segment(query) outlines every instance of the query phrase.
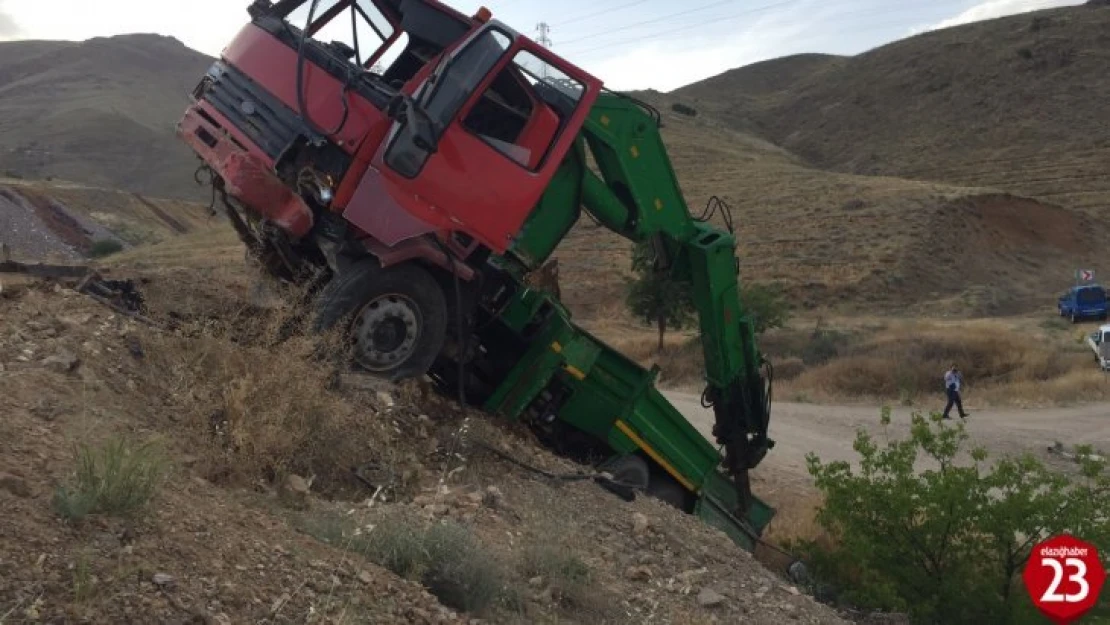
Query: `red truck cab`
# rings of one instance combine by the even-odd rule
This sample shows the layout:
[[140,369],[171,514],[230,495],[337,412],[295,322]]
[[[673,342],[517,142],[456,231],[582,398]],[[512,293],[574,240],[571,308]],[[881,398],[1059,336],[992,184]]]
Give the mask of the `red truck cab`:
[[[323,0],[312,10],[312,24],[298,22],[317,3],[302,1],[252,5],[252,21],[230,42],[194,93],[195,100],[179,126],[179,133],[222,180],[230,196],[253,215],[271,223],[296,240],[311,233],[322,210],[342,215],[366,235],[371,249],[396,261],[398,245],[434,233],[450,245],[453,231],[497,254],[505,250],[542,194],[584,120],[601,83],[506,26],[481,15],[469,18],[433,0]],[[562,82],[538,79],[540,75],[561,74]],[[471,251],[464,246],[455,250],[461,257]],[[414,132],[426,126],[425,137]]]
[[[487,270],[486,260],[509,249],[573,146],[601,88],[602,82],[494,19],[483,9],[470,18],[434,0],[256,0],[249,9],[250,19],[200,81],[177,133],[201,158],[237,232],[270,273],[289,282],[328,285],[351,292],[331,293],[331,308],[357,300],[351,338],[368,369],[406,378],[426,371],[446,341],[446,294]],[[404,279],[367,278],[370,263],[374,271],[404,270]],[[320,313],[334,325],[336,310]],[[377,293],[393,282],[395,293]]]

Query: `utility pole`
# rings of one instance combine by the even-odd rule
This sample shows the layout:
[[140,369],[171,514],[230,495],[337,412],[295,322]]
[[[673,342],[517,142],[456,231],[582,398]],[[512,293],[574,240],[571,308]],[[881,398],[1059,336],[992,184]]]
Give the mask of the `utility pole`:
[[[536,27],[536,31],[538,34],[536,41],[542,46],[549,49],[554,45],[550,38],[551,26],[545,22],[540,22]],[[544,79],[548,78],[548,70],[547,65],[545,62],[541,68],[541,77]]]

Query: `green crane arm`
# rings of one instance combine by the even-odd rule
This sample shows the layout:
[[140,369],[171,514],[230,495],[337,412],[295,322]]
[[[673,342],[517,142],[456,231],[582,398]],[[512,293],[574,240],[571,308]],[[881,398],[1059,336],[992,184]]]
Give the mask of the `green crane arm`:
[[658,270],[669,270],[675,278],[690,281],[700,323],[700,333],[705,361],[707,386],[702,403],[713,407],[715,416],[714,436],[725,449],[725,465],[746,501],[751,499],[748,471],[758,465],[774,443],[768,436],[770,404],[771,369],[758,350],[754,327],[741,302],[735,236],[693,217],[686,204],[659,130],[660,121],[645,105],[624,96],[606,93],[601,95],[581,132],[601,176],[585,168],[581,191],[583,207],[604,225],[632,241],[652,241]]

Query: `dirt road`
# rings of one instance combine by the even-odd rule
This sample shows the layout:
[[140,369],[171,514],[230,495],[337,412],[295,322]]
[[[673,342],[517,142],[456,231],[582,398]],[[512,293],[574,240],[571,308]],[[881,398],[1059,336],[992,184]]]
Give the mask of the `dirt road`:
[[[825,462],[836,460],[854,461],[857,455],[852,447],[857,429],[864,427],[877,436],[883,430],[879,424],[880,409],[876,407],[829,406],[775,402],[772,407],[771,436],[777,443],[757,472],[772,473],[779,477],[808,478],[805,456],[813,451]],[[1031,451],[1044,458],[1046,448],[1058,440],[1066,445],[1089,444],[1104,450],[1110,447],[1110,405],[1103,404],[1079,407],[1029,410],[1007,409],[975,410],[965,423],[973,444],[983,446],[993,455]],[[667,391],[666,396],[711,440],[712,412],[701,407],[698,395]],[[906,436],[913,408],[895,408],[889,435],[899,438]]]

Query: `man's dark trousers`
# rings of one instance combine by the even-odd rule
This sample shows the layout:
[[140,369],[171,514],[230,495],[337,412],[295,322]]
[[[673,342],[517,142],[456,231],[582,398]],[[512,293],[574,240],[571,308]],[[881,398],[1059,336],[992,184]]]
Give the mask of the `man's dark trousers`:
[[960,394],[954,387],[949,387],[946,389],[947,393],[948,401],[943,414],[944,418],[950,418],[949,414],[954,404],[958,409],[961,418],[965,413],[964,408],[963,410]]

